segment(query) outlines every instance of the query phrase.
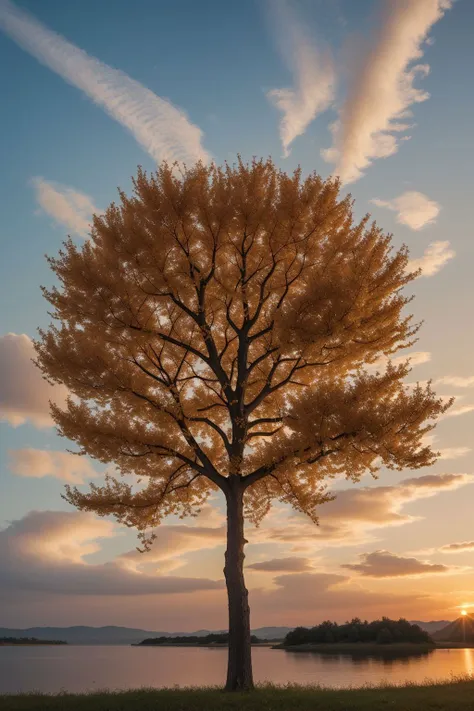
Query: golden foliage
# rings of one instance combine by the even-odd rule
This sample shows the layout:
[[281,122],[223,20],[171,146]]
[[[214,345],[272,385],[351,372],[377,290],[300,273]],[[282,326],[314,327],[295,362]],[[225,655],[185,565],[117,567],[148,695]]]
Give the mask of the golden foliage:
[[80,445],[82,451],[103,462],[113,462],[121,473],[145,477],[149,485],[142,487],[109,477],[104,486],[92,486],[88,494],[68,488],[67,499],[80,508],[115,515],[122,521],[143,531],[154,527],[166,513],[191,513],[217,486],[227,494],[234,481],[245,493],[246,512],[258,522],[276,497],[315,517],[316,506],[327,499],[322,480],[341,473],[357,481],[365,470],[375,472],[378,466],[418,468],[433,463],[435,455],[421,440],[448,406],[435,397],[429,385],[411,390],[402,384],[409,366],[388,366],[384,372],[369,374],[364,366],[414,343],[417,327],[403,311],[409,300],[402,290],[416,275],[407,273],[407,248],[393,252],[390,238],[366,218],[354,224],[350,197],[340,199],[338,180],[280,172],[270,160],[220,167],[198,165],[181,173],[165,164],[150,176],[139,169],[132,198],[120,193],[120,205],[112,204],[103,216],[95,217],[90,240],[79,248],[69,239],[57,258],[48,260],[61,285],[43,293],[52,305],[56,322],[36,344],[39,365],[49,380],[66,385],[72,395],[65,410],[53,406],[53,416],[62,434]]

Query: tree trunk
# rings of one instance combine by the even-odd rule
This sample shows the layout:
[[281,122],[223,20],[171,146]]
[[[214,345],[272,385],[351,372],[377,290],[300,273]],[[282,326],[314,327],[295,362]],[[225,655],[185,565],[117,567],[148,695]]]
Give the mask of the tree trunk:
[[227,546],[224,571],[228,595],[229,621],[229,636],[228,667],[226,687],[226,691],[253,690],[253,681],[251,657],[250,626],[250,610],[248,602],[248,592],[245,586],[243,569],[245,540],[244,536],[243,491],[239,477],[235,477],[234,481],[229,481],[230,487],[226,495],[227,503]]

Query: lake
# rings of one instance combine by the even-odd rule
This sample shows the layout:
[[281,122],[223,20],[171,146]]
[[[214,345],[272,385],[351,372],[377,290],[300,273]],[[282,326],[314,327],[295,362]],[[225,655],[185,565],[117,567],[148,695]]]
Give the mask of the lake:
[[[225,680],[227,649],[170,648],[115,646],[71,646],[61,647],[0,647],[0,692],[24,692],[29,691],[58,692],[62,690],[80,692],[97,689],[122,689],[146,687],[221,685]],[[257,682],[316,684],[335,687],[358,686],[383,682],[400,683],[405,681],[420,682],[430,679],[443,679],[455,675],[474,674],[474,649],[435,650],[425,655],[398,658],[291,652],[266,648],[254,648],[253,653],[254,675]]]

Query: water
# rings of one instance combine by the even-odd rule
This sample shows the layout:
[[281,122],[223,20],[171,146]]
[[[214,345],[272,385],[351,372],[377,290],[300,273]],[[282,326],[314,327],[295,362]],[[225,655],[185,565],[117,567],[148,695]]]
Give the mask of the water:
[[[96,689],[123,689],[145,687],[221,685],[225,678],[227,649],[129,647],[125,646],[72,646],[0,647],[0,692],[16,693],[29,691],[58,692],[62,690],[73,692],[83,692]],[[253,653],[254,675],[257,682],[270,681],[276,683],[320,684],[334,687],[357,686],[385,681],[400,683],[407,681],[418,682],[474,673],[474,649],[435,650],[424,655],[399,658],[289,652],[267,648],[254,648]]]

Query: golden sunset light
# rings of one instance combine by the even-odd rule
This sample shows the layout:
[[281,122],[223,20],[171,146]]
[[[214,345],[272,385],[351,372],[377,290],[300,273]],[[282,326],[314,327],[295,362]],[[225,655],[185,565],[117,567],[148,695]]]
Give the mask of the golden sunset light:
[[[219,708],[221,689],[231,711],[353,708],[377,711],[380,699],[359,688],[389,683],[385,705],[396,711],[421,707],[468,711],[474,695],[474,532],[471,521],[474,502],[474,249],[472,244],[474,0],[133,0],[0,0],[1,165],[0,350],[0,707],[6,694],[18,695],[34,711],[34,693],[80,695],[92,689],[150,689],[150,702],[126,697],[121,708],[196,711]],[[121,700],[112,693],[90,706],[117,711]],[[439,688],[412,689],[426,679],[439,679]]]

